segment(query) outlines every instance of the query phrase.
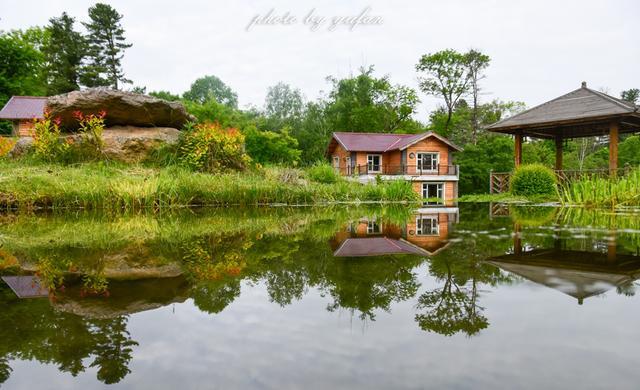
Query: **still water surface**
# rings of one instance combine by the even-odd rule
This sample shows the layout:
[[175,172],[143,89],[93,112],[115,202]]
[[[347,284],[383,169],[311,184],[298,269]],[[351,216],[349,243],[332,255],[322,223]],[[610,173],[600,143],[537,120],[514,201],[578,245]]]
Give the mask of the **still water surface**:
[[0,282],[0,380],[7,389],[112,388],[201,389],[456,388],[532,388],[639,388],[640,297],[635,293],[640,275],[640,214],[478,204],[455,208],[434,208],[415,210],[352,207],[312,209],[204,210],[121,216],[88,214],[44,215],[3,215],[0,220],[0,263],[4,282]]

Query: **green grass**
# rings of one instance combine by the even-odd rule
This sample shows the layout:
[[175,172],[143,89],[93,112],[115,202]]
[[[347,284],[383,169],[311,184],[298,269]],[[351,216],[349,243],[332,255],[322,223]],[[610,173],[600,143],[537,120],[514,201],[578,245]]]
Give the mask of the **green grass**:
[[178,166],[159,168],[99,162],[70,165],[42,164],[31,161],[6,161],[0,161],[0,208],[26,209],[41,208],[71,208],[129,210],[186,206],[215,205],[257,205],[279,203],[291,205],[370,201],[385,202],[416,202],[418,197],[407,183],[389,183],[364,185],[342,179],[329,185],[302,178],[298,180],[283,179],[282,172],[269,168],[259,171],[212,174],[194,172]]

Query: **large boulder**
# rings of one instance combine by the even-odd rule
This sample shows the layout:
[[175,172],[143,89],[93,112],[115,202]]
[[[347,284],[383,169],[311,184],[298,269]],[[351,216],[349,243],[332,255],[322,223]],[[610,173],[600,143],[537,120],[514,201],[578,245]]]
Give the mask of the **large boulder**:
[[153,127],[115,126],[105,129],[103,134],[105,155],[109,158],[120,161],[131,163],[139,162],[147,158],[152,151],[163,144],[172,144],[177,142],[181,131],[174,128],[160,127]]
[[85,114],[96,114],[103,110],[106,112],[105,122],[106,126],[126,125],[144,127],[160,127],[181,128],[186,122],[196,120],[192,115],[188,114],[184,106],[178,102],[172,102],[150,96],[129,92],[100,88],[93,88],[49,97],[47,101],[47,107],[53,117],[60,118],[62,127],[67,130],[74,130],[78,128],[78,122],[74,116],[74,112],[79,111]]

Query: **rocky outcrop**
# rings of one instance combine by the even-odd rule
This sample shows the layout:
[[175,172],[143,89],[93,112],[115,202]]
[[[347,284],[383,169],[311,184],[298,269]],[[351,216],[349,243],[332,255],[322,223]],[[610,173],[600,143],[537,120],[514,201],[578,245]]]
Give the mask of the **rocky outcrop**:
[[78,123],[74,116],[74,111],[79,111],[85,114],[96,114],[103,110],[106,112],[105,123],[107,127],[125,125],[143,127],[158,127],[181,128],[186,122],[196,120],[189,114],[181,103],[166,101],[162,99],[140,94],[103,88],[93,88],[49,97],[46,105],[52,116],[59,118],[64,129],[69,130],[74,130],[78,128]]
[[14,158],[19,157],[29,152],[33,147],[33,137],[20,137],[16,142],[12,149],[8,152],[7,157]]
[[130,126],[117,126],[105,129],[103,136],[105,144],[104,151],[108,158],[129,163],[141,161],[148,157],[153,150],[163,144],[172,144],[177,142],[180,134],[179,130],[174,128],[160,127],[153,127],[149,128]]

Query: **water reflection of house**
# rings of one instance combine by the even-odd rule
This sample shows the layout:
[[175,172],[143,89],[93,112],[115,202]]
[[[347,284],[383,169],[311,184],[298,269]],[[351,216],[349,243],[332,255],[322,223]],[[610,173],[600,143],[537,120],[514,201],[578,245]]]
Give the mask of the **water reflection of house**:
[[425,208],[412,215],[402,224],[387,222],[377,217],[364,217],[346,224],[334,237],[331,241],[331,245],[336,257],[351,257],[374,256],[393,254],[410,254],[430,256],[444,249],[449,244],[447,240],[451,225],[458,221],[458,208]]
[[613,288],[628,286],[640,277],[640,257],[636,256],[613,253],[599,253],[555,248],[553,249],[536,249],[528,251],[516,250],[511,254],[490,258],[488,262],[508,272],[542,285],[549,287],[576,298],[579,304],[583,303],[584,299],[601,294]]

